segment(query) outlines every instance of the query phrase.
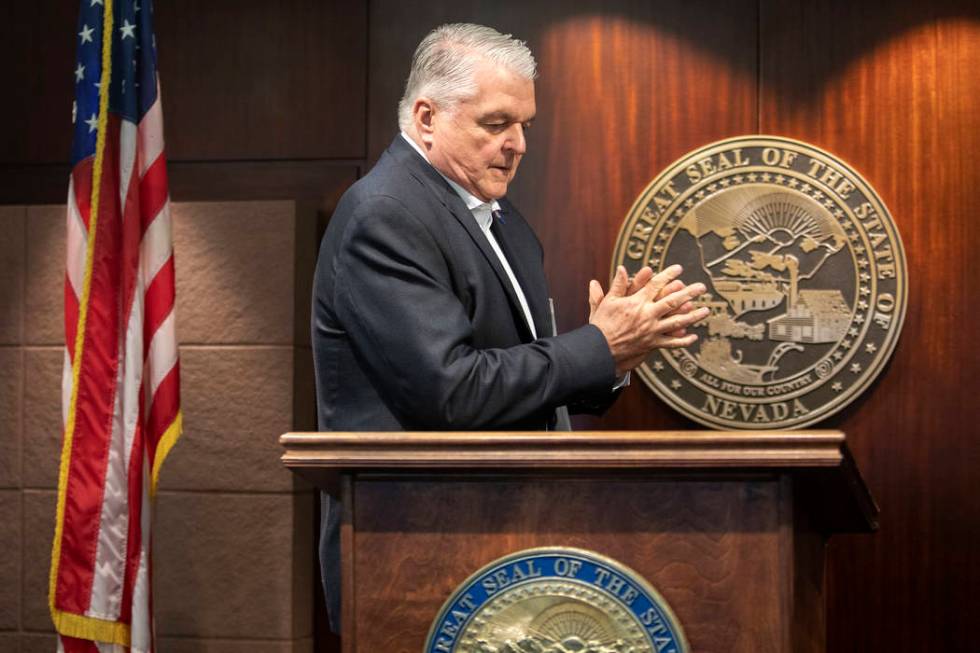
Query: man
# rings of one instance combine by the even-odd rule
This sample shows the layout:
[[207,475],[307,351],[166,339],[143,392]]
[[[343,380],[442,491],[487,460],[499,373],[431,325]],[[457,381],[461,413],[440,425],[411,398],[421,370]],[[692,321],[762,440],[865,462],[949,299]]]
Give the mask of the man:
[[[595,411],[608,407],[630,369],[640,364],[653,348],[688,346],[697,338],[683,330],[708,314],[706,309],[693,310],[690,301],[705,290],[702,284],[683,286],[678,265],[655,276],[645,268],[630,283],[621,267],[606,296],[597,281],[590,282],[590,323],[562,335],[553,335],[540,243],[517,209],[504,198],[526,148],[525,133],[535,116],[534,81],[537,65],[524,43],[478,25],[445,25],[431,32],[418,46],[399,111],[399,133],[372,171],[348,190],[338,205],[323,239],[315,277],[313,336],[320,430],[540,430],[555,427],[558,407]],[[337,551],[330,541],[335,519],[325,514],[321,555]]]

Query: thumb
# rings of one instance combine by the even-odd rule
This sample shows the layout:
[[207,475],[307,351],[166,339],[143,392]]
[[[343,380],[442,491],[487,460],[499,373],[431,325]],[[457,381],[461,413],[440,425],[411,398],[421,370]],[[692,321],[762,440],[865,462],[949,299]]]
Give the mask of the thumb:
[[624,266],[618,266],[614,277],[610,286],[609,295],[619,297],[624,296],[629,285],[627,272]]
[[604,297],[604,293],[600,284],[597,280],[591,280],[589,286],[589,295],[590,317],[594,314]]

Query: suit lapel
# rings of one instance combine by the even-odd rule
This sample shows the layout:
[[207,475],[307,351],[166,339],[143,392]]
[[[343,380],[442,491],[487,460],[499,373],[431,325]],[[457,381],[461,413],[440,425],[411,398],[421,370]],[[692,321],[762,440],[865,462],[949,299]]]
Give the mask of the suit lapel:
[[[507,296],[519,324],[527,340],[531,341],[531,334],[524,318],[520,302],[508,277],[492,247],[471,213],[459,196],[433,167],[427,162],[399,135],[389,148],[389,152],[407,168],[410,174],[433,193],[439,201],[460,224],[468,234],[494,272],[498,280]],[[539,335],[543,335],[538,317],[532,307],[532,315]],[[508,261],[520,280],[520,275],[514,267],[516,262],[508,256]],[[522,284],[526,297],[530,304],[531,299],[527,294],[527,288]]]
[[[504,220],[497,223],[494,233],[523,291],[529,307],[537,335],[543,337],[552,335],[551,321],[547,301],[547,286],[540,272],[540,266],[534,264],[537,254],[526,247],[522,247],[522,240],[513,231],[518,228],[513,210],[508,204],[504,210]],[[513,218],[508,222],[508,215]]]

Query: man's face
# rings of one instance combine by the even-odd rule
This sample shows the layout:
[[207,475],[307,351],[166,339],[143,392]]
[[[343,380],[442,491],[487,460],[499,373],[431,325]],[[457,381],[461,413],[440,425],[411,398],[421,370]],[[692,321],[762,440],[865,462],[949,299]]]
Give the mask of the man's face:
[[451,110],[437,110],[433,117],[431,147],[428,154],[431,164],[481,200],[488,201],[503,197],[526,149],[525,133],[536,113],[533,81],[518,76],[507,70],[488,63],[478,65],[474,78],[479,90],[474,97],[461,101]]

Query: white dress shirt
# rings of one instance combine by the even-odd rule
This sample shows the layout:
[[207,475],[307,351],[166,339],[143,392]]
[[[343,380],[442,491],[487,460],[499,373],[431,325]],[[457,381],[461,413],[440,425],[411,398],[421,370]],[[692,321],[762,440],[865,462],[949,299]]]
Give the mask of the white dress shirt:
[[[538,337],[528,303],[521,287],[499,244],[491,231],[493,219],[493,212],[498,211],[500,207],[497,201],[486,202],[478,198],[433,167],[449,184],[464,202],[489,242],[508,278],[518,299],[527,324],[534,339]],[[420,146],[404,132],[400,132],[402,137],[428,162],[428,158]]]

